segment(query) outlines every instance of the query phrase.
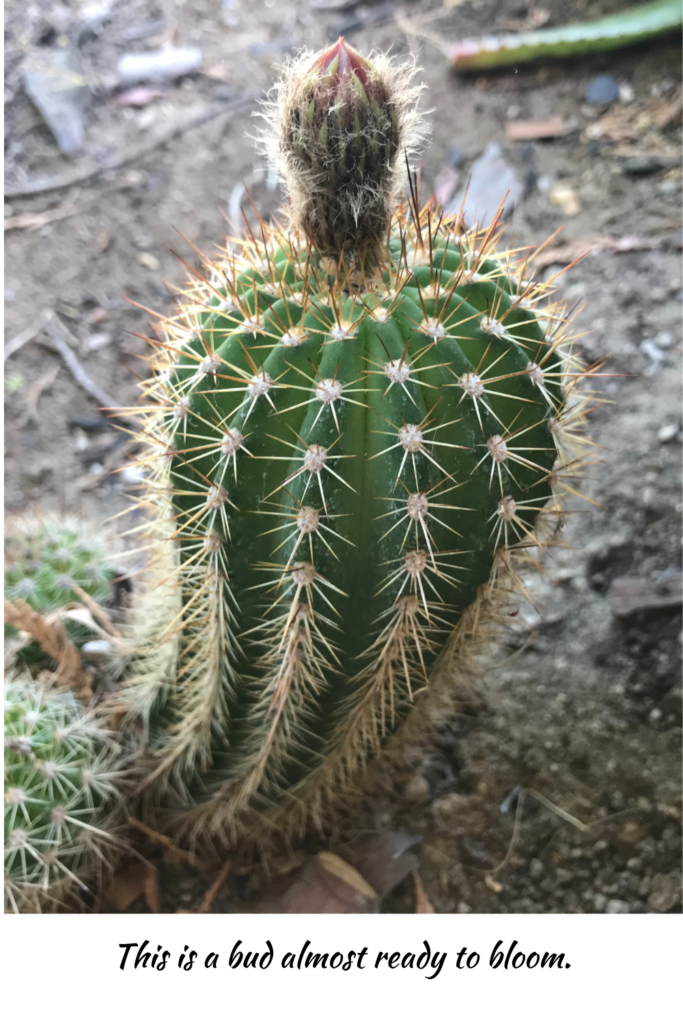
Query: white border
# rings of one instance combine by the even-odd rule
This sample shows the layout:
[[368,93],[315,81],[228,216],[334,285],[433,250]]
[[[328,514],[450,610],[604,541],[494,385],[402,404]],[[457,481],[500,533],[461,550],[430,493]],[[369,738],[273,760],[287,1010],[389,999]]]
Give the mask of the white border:
[[[568,1024],[603,1021],[624,1024],[676,1019],[683,948],[682,919],[679,915],[582,915],[322,916],[216,915],[5,916],[3,923],[4,1008],[7,1022],[45,1020],[47,1024],[135,1024],[189,1022],[208,1016],[211,1024],[226,1021],[307,1024],[345,1024],[369,1021],[393,1024],[426,1020]],[[308,939],[311,951],[328,952],[368,949],[362,969],[284,969],[279,965],[286,950],[297,953]],[[490,969],[487,958],[498,939],[506,946],[517,940],[516,949],[561,952],[570,967]],[[428,981],[425,969],[374,967],[377,951],[423,952],[426,939],[432,951],[448,954],[438,976]],[[159,944],[173,954],[164,971],[119,966],[122,954],[118,943],[142,942],[147,939],[153,952]],[[267,938],[274,946],[273,962],[269,968],[230,969],[227,962],[234,943],[264,952]],[[481,962],[475,969],[457,969],[456,956],[463,947],[480,952]],[[186,944],[200,954],[191,972],[178,969],[175,960]],[[206,970],[201,962],[209,951],[219,952],[218,967]]]

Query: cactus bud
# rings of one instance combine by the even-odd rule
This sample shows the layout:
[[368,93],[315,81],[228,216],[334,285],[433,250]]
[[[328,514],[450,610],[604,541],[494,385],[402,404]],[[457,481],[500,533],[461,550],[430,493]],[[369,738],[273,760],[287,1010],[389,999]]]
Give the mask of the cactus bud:
[[358,54],[342,38],[312,61],[309,53],[287,67],[279,88],[279,100],[267,115],[273,133],[266,146],[281,171],[291,202],[294,221],[314,242],[320,251],[335,252],[375,247],[378,239],[383,240],[405,176],[405,154],[414,154],[421,138],[421,124],[414,105],[421,89],[410,86],[414,66],[394,66],[387,58],[376,54],[371,62]]

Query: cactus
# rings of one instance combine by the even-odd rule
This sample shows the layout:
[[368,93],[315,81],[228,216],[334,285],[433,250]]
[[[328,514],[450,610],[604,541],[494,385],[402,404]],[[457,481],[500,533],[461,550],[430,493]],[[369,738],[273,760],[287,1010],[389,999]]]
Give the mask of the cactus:
[[115,828],[122,816],[119,792],[123,773],[114,766],[115,746],[92,712],[84,711],[72,691],[46,686],[24,674],[5,679],[5,807],[5,907],[18,913],[58,908],[74,895],[84,890],[91,879],[98,879],[109,866],[109,858],[119,844]]
[[[49,519],[22,517],[7,523],[5,539],[5,597],[12,601],[20,599],[36,612],[52,613],[72,602],[82,602],[76,586],[99,604],[109,597],[115,571],[105,558],[103,543],[96,537],[84,534],[82,525],[68,519]],[[35,670],[49,667],[49,659],[34,640],[22,647],[16,654],[17,662]],[[66,628],[69,639],[80,648],[96,635],[83,624],[67,618]],[[5,637],[16,635],[16,629],[6,623]]]
[[145,770],[151,811],[179,833],[222,842],[274,828],[292,834],[316,819],[400,727],[435,678],[435,665],[462,665],[503,580],[514,578],[514,560],[542,539],[541,520],[556,524],[560,498],[584,458],[582,400],[576,386],[584,372],[572,350],[571,327],[549,286],[528,282],[526,254],[501,248],[499,222],[465,231],[461,216],[444,217],[433,201],[420,209],[413,176],[406,168],[424,138],[410,66],[397,67],[380,55],[367,62],[342,41],[315,58],[305,54],[287,68],[272,110],[266,148],[283,173],[290,200],[287,221],[264,224],[231,244],[184,288],[173,316],[159,318],[166,340],[155,342],[154,379],[145,385],[142,405],[145,481],[138,505],[148,510],[149,581],[136,612],[137,660],[122,697],[130,717],[142,721],[150,737]]

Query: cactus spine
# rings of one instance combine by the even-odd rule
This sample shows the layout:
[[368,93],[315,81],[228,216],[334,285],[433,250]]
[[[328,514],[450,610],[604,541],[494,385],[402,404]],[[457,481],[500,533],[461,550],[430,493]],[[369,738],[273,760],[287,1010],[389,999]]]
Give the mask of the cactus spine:
[[458,652],[492,586],[509,570],[514,554],[537,544],[540,516],[553,518],[565,479],[582,462],[581,409],[575,386],[583,372],[573,354],[569,324],[547,287],[526,281],[526,261],[514,251],[499,250],[499,223],[466,231],[460,217],[444,217],[432,201],[420,210],[412,180],[406,182],[404,162],[422,137],[409,68],[395,68],[382,56],[366,62],[341,40],[323,55],[302,57],[286,70],[271,121],[270,150],[284,174],[291,202],[289,221],[263,225],[206,265],[184,289],[174,316],[161,319],[166,341],[156,344],[155,374],[143,397],[146,481],[140,503],[149,510],[150,584],[138,610],[138,657],[124,696],[129,715],[143,720],[150,737],[147,765],[151,804],[163,821],[191,834],[228,840],[250,829],[300,830],[401,725],[445,652]]

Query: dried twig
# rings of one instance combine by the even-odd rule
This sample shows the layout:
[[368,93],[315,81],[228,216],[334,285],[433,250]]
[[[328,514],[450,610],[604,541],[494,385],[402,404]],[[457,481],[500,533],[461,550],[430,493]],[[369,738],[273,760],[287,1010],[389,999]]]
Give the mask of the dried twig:
[[64,623],[58,620],[49,622],[25,602],[18,598],[14,602],[4,599],[4,618],[6,623],[23,632],[30,634],[38,643],[44,652],[57,663],[57,683],[68,686],[76,690],[81,697],[88,698],[92,696],[91,681],[90,675],[82,669],[79,651],[69,638]]
[[206,893],[196,913],[208,913],[211,909],[213,903],[221,888],[229,876],[231,868],[231,864],[228,860],[222,867],[218,875]]
[[4,361],[21,349],[27,343],[39,334],[54,315],[54,311],[49,309],[45,309],[41,313],[37,320],[23,331],[8,342],[4,347]]
[[82,366],[63,335],[69,333],[64,325],[56,317],[45,325],[51,340],[40,339],[38,343],[55,351],[61,356],[79,385],[100,403],[101,407],[112,412],[112,416],[139,428],[140,423],[137,417],[118,414],[116,411],[120,404],[91,379]]
[[128,824],[142,833],[168,851],[173,857],[192,866],[200,866],[198,859],[195,855],[190,852],[176,846],[170,838],[162,833],[156,831],[138,819],[132,816],[128,818]]
[[34,423],[38,422],[38,403],[42,395],[43,391],[53,383],[62,368],[58,365],[51,367],[36,380],[26,393],[25,400],[27,409],[21,420],[20,427],[32,422]]
[[40,179],[15,188],[4,189],[5,198],[18,198],[36,195],[65,188],[91,180],[106,172],[112,171],[143,158],[159,147],[223,114],[232,114],[253,102],[259,94],[252,91],[236,100],[214,104],[163,131],[145,143],[121,154],[112,160],[93,167],[85,168],[65,177]]
[[38,212],[34,211],[9,217],[4,219],[4,232],[24,229],[35,230],[57,220],[64,219],[84,212],[85,206],[76,205],[77,194],[75,193],[68,197],[62,205]]
[[84,590],[79,585],[74,582],[71,588],[78,596],[82,602],[95,619],[99,621],[107,634],[112,637],[118,638],[122,638],[122,633],[115,625],[105,610]]
[[130,170],[110,184],[106,184],[100,189],[85,197],[85,201],[76,206],[76,201],[81,193],[80,189],[76,190],[71,194],[59,205],[40,211],[33,211],[4,218],[4,231],[23,230],[36,230],[52,222],[82,214],[86,211],[96,202],[102,194],[132,188],[140,184],[142,179],[140,172],[135,170]]
[[415,895],[415,914],[431,913],[435,913],[434,907],[426,894],[421,878],[417,872],[412,873]]

